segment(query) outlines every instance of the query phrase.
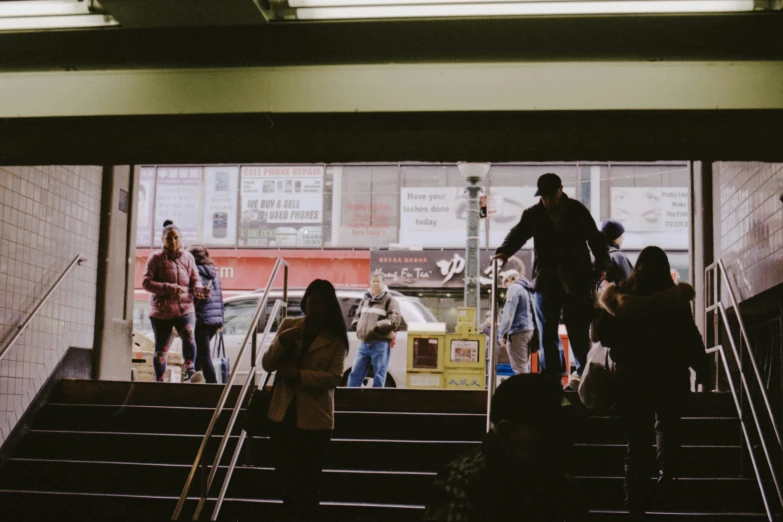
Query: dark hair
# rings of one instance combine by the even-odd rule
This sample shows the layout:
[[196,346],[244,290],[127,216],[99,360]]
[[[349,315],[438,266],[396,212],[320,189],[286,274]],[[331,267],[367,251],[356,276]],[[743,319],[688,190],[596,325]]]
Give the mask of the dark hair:
[[316,293],[321,294],[326,302],[329,316],[323,327],[345,344],[347,354],[349,346],[346,332],[347,328],[343,316],[342,309],[336,295],[335,287],[329,281],[321,279],[316,279],[309,284],[302,298],[300,305],[302,312],[306,315],[306,304],[309,296]]
[[163,223],[163,227],[165,228],[169,226],[173,225],[173,221],[171,220],[165,220]]
[[671,268],[667,255],[661,248],[654,246],[649,246],[643,249],[630,276],[621,286],[621,290],[625,293],[641,296],[647,296],[675,286],[671,273]]
[[520,374],[503,381],[498,387],[491,400],[490,419],[492,423],[496,424],[504,420],[516,425],[546,427],[554,427],[559,424],[562,414],[562,408],[563,390],[558,379],[545,374]]
[[195,245],[190,248],[190,253],[193,255],[197,265],[215,265],[214,261],[210,257],[208,249],[202,245]]

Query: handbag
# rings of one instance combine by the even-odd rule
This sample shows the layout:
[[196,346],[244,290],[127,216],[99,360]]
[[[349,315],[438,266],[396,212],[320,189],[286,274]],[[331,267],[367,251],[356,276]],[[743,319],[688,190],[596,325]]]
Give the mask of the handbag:
[[225,353],[225,348],[222,329],[216,335],[213,349],[211,355],[212,362],[215,370],[216,378],[218,384],[225,384],[229,378],[230,368],[230,362]]
[[616,402],[616,390],[615,365],[610,356],[610,350],[599,342],[594,342],[587,356],[586,365],[578,390],[578,394],[581,401],[588,410],[603,410],[611,408]]

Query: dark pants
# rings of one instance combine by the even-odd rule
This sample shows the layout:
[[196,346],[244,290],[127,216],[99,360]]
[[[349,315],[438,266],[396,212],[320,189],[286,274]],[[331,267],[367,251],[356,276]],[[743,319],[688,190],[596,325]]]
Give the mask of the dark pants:
[[[646,369],[629,367],[617,364],[618,390],[622,398],[618,405],[627,443],[627,453],[625,459],[625,483],[626,503],[632,512],[641,513],[645,511],[650,497],[648,488],[656,459],[658,470],[671,479],[679,475],[681,410],[682,404],[687,398],[689,382],[687,374],[677,375],[665,375]],[[654,454],[653,443],[656,449]]]
[[567,294],[558,285],[551,289],[541,292],[541,303],[544,320],[543,329],[543,347],[547,364],[545,369],[546,373],[560,376],[569,368],[563,369],[560,363],[558,326],[560,322],[561,310],[567,331],[570,345],[579,364],[581,373],[586,366],[586,358],[591,346],[590,337],[590,325],[594,314],[593,297],[589,289],[582,291],[573,290]]
[[163,380],[166,369],[166,359],[170,344],[172,329],[176,329],[182,341],[183,373],[192,373],[194,368],[194,360],[196,356],[197,348],[194,338],[195,320],[195,313],[185,315],[171,319],[164,319],[150,318],[155,340],[155,355],[153,362],[157,382]]
[[220,327],[218,326],[211,326],[197,323],[195,330],[195,340],[197,348],[195,363],[195,371],[203,371],[206,383],[217,383],[215,371],[211,358],[210,347],[210,342]]
[[278,483],[288,520],[294,519],[298,522],[317,522],[319,515],[319,497],[320,477],[331,437],[331,430],[304,430],[296,428],[293,422],[271,423],[271,440]]

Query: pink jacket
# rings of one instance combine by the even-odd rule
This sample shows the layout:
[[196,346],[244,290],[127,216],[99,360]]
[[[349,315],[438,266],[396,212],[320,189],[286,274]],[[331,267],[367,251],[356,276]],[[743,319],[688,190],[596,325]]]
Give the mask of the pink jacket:
[[[151,254],[148,260],[143,278],[142,287],[150,293],[150,310],[149,317],[160,319],[170,319],[186,315],[195,312],[193,297],[194,290],[197,286],[201,286],[194,258],[190,253],[183,250],[172,252],[163,249]],[[177,294],[180,287],[185,291],[181,294]]]

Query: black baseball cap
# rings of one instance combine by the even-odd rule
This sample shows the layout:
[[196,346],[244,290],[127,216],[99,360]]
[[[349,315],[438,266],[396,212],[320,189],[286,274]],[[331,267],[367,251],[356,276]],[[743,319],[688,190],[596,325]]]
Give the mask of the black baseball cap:
[[557,174],[551,173],[545,173],[538,178],[537,185],[538,189],[534,196],[550,196],[555,194],[558,189],[562,188],[562,183],[561,179]]

